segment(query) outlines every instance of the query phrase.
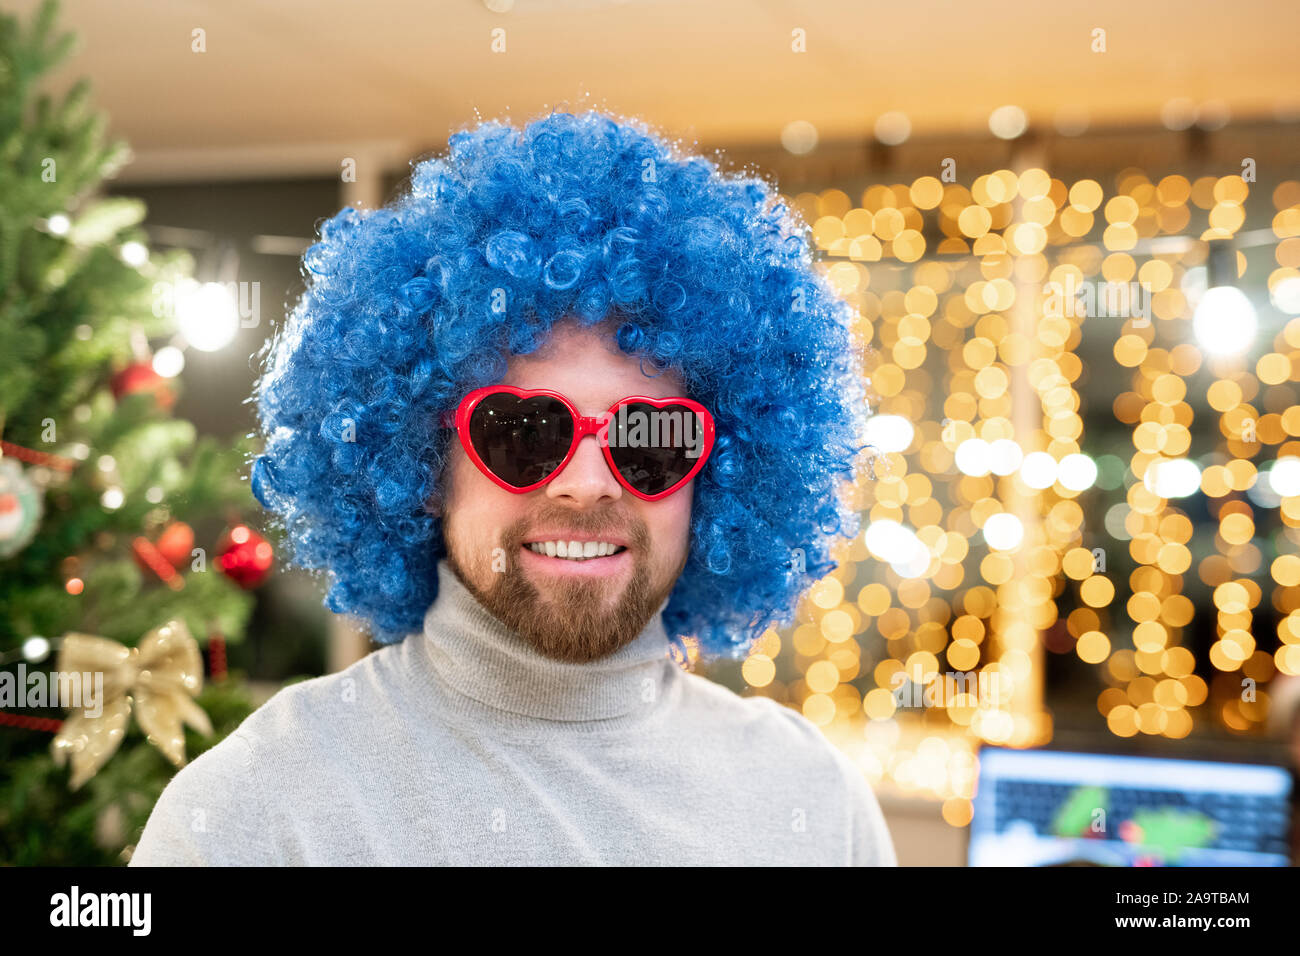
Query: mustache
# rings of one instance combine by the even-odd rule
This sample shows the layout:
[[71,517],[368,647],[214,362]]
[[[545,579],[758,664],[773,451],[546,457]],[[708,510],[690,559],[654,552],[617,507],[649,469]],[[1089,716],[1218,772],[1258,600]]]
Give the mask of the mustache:
[[503,544],[509,549],[521,546],[537,528],[559,526],[569,529],[574,533],[597,538],[604,536],[625,538],[633,549],[643,551],[648,547],[650,539],[649,532],[644,523],[634,520],[618,523],[612,522],[609,518],[590,513],[559,510],[523,518],[507,526],[502,533]]

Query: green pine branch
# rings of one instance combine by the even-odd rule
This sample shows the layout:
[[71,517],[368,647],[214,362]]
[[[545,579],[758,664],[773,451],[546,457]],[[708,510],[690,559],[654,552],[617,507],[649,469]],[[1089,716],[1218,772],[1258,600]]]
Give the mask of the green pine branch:
[[[254,600],[217,569],[216,542],[227,521],[254,508],[241,474],[249,450],[243,442],[204,440],[150,391],[113,395],[114,375],[136,361],[139,344],[169,340],[174,319],[157,307],[160,288],[189,276],[194,264],[186,252],[153,253],[138,267],[123,260],[122,246],[131,240],[147,246],[142,202],[96,196],[104,179],[130,158],[127,144],[106,139],[108,119],[92,105],[89,82],[77,80],[61,98],[40,91],[41,82],[72,52],[77,38],[56,28],[58,2],[46,0],[27,24],[0,12],[0,435],[7,441],[77,462],[73,471],[48,475],[36,537],[0,565],[0,652],[10,656],[29,638],[83,631],[135,646],[146,633],[174,618],[184,620],[201,645],[215,632],[232,642],[241,640]],[[53,766],[46,732],[0,725],[0,863],[72,864],[121,863],[174,769],[133,724],[119,750],[79,792],[68,791],[68,769]],[[171,520],[191,524],[202,560],[180,562],[184,586],[174,590],[136,559],[131,542],[155,536]],[[252,710],[240,680],[208,685],[200,700],[217,732],[204,739],[187,728],[187,750],[191,757],[217,742]],[[173,379],[163,387],[177,393],[183,384]],[[74,572],[82,588],[66,586]],[[57,718],[58,710],[29,715]]]

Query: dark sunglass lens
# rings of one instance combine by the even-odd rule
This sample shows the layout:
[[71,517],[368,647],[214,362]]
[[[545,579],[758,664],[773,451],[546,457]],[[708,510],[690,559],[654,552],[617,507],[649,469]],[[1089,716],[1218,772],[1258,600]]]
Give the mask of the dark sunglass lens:
[[470,441],[480,458],[493,474],[513,487],[527,487],[543,480],[558,468],[564,459],[572,442],[574,423],[566,407],[556,398],[545,396],[521,397],[505,392],[488,395],[476,405],[469,421]]
[[683,405],[656,406],[643,403],[628,403],[618,408],[608,430],[610,453],[619,471],[636,490],[647,495],[660,494],[679,484],[694,467],[704,452],[704,424],[693,410]]

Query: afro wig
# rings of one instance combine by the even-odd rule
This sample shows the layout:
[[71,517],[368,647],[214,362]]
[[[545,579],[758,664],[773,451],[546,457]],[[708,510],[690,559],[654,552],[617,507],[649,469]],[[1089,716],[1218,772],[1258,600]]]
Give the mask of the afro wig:
[[414,161],[409,189],[381,209],[343,209],[324,222],[302,261],[305,289],[266,349],[256,394],[265,450],[253,460],[251,483],[258,500],[282,519],[296,564],[329,574],[328,608],[364,619],[382,644],[417,631],[437,591],[436,564],[446,554],[440,519],[428,510],[455,435],[438,421],[469,390],[503,379],[508,355],[536,351],[560,319],[607,325],[621,350],[658,370],[671,368],[715,418],[717,437],[712,456],[694,480],[689,556],[664,611],[664,624],[678,651],[693,637],[702,656],[740,657],[766,627],[791,623],[798,594],[835,568],[831,548],[861,530],[842,483],[856,480],[868,413],[860,351],[852,327],[852,311],[812,262],[807,230],[762,178],[746,172],[725,173],[703,156],[684,154],[642,122],[589,112],[554,112],[517,127],[493,120],[453,134],[445,157]]

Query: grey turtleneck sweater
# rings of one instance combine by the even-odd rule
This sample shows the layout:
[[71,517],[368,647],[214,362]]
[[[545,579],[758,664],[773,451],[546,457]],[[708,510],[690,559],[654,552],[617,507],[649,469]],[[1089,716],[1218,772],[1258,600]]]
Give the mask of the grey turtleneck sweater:
[[426,616],[424,632],[378,650],[342,671],[284,687],[231,734],[178,772],[160,796],[130,863],[140,865],[898,865],[878,802],[862,773],[803,716],[764,697],[744,698],[673,663],[660,611],[633,642],[607,658],[583,665],[548,660],[483,608],[443,561],[438,568],[440,594]]

